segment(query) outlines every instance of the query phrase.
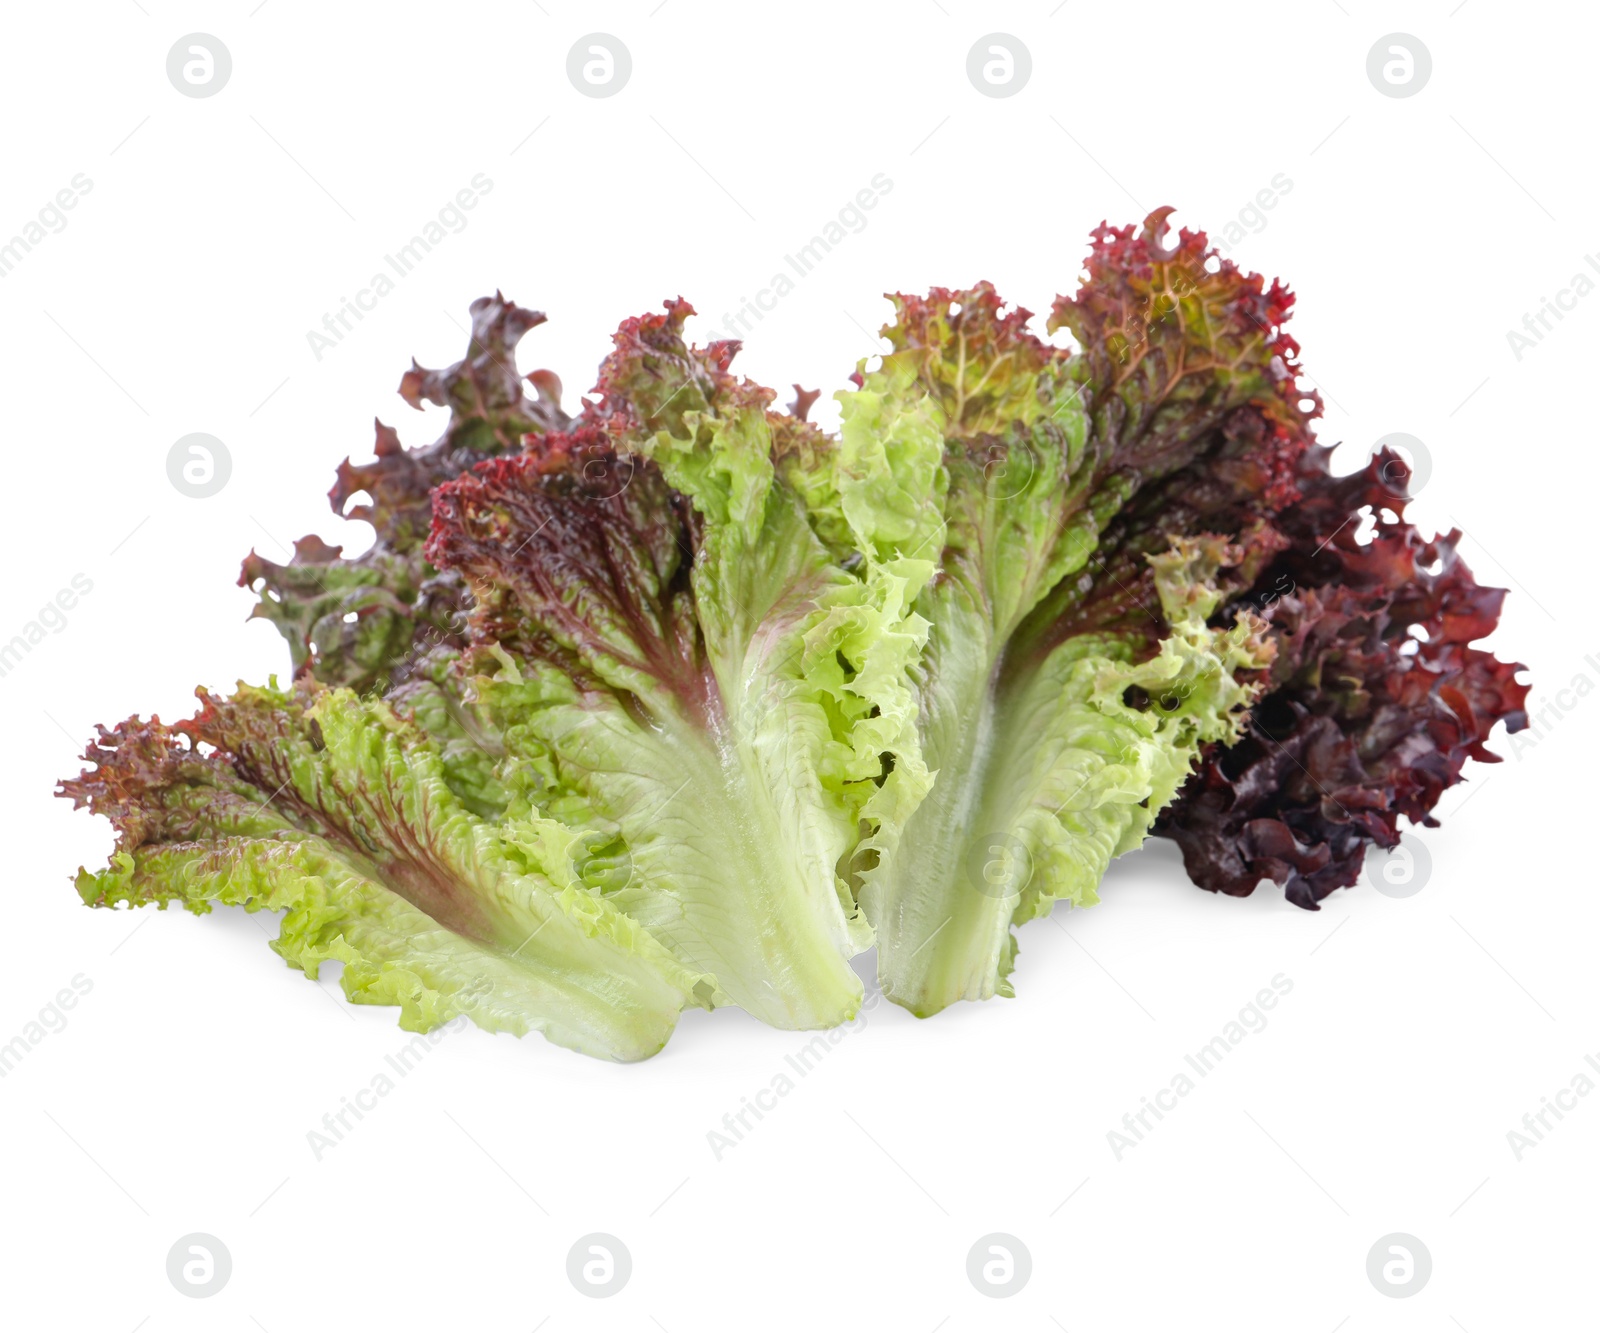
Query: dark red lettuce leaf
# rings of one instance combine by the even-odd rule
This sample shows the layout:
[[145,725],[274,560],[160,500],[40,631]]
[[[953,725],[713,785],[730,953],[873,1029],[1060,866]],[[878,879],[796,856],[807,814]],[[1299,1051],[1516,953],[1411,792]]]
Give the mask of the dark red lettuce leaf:
[[617,453],[606,427],[589,421],[570,432],[555,432],[530,441],[526,453],[490,460],[433,492],[434,529],[426,551],[431,562],[463,574],[474,595],[468,631],[475,647],[493,646],[521,661],[549,661],[583,689],[628,693],[635,708],[675,701],[700,716],[708,706],[708,678],[689,579],[698,521],[688,502],[668,485],[656,465],[640,456]]
[[1444,790],[1460,780],[1465,760],[1498,761],[1484,744],[1499,721],[1514,733],[1526,726],[1526,686],[1515,679],[1521,668],[1471,645],[1496,627],[1505,591],[1479,585],[1457,553],[1459,531],[1428,541],[1404,517],[1410,473],[1403,459],[1385,449],[1354,474],[1335,478],[1328,469],[1331,450],[1317,447],[1302,455],[1297,501],[1276,516],[1259,549],[1275,549],[1253,584],[1229,609],[1250,606],[1268,619],[1279,647],[1268,692],[1253,711],[1250,732],[1232,748],[1212,750],[1156,825],[1156,833],[1179,842],[1190,877],[1203,888],[1243,896],[1265,877],[1283,885],[1290,901],[1313,910],[1332,890],[1356,883],[1368,845],[1394,847],[1400,840],[1399,819],[1436,827],[1432,812]]
[[[472,329],[467,356],[444,370],[426,370],[414,363],[402,377],[398,391],[409,405],[420,411],[424,401],[451,409],[445,433],[432,445],[413,450],[403,450],[395,433],[380,424],[375,462],[358,466],[346,459],[328,496],[336,513],[372,522],[380,538],[393,549],[408,550],[426,541],[431,521],[429,494],[435,485],[457,476],[485,458],[519,451],[524,435],[565,428],[570,420],[560,406],[561,382],[549,371],[535,371],[524,379],[516,372],[515,349],[527,331],[545,322],[546,316],[508,302],[498,293],[471,303]],[[349,499],[363,490],[373,498],[370,504],[349,507]],[[533,385],[534,395],[529,396],[524,383]]]
[[1166,551],[1174,538],[1218,533],[1241,547],[1244,562],[1231,574],[1248,587],[1279,541],[1269,520],[1296,497],[1298,460],[1314,444],[1309,425],[1322,411],[1316,391],[1298,388],[1299,345],[1285,327],[1296,301],[1292,292],[1213,254],[1205,233],[1181,229],[1174,246],[1165,249],[1167,208],[1152,213],[1142,227],[1098,228],[1081,287],[1054,302],[1050,328],[1068,327],[1079,343],[1089,371],[1085,392],[1094,433],[1136,487],[1102,534],[1083,574],[1056,587],[1030,615],[1007,650],[1006,673],[1020,672],[1075,635],[1099,631],[1142,635],[1151,653],[1168,630],[1161,617],[1148,557]]
[[[1212,749],[1155,830],[1179,842],[1191,877],[1204,888],[1243,896],[1268,877],[1306,908],[1357,879],[1368,845],[1395,846],[1401,816],[1423,825],[1468,758],[1496,761],[1484,744],[1497,721],[1514,731],[1526,726],[1520,668],[1471,645],[1495,629],[1504,591],[1479,586],[1456,552],[1458,533],[1428,541],[1404,519],[1409,471],[1401,458],[1385,451],[1354,475],[1336,479],[1308,427],[1321,410],[1316,392],[1297,387],[1299,345],[1284,330],[1294,295],[1211,255],[1203,234],[1184,231],[1171,252],[1158,247],[1160,214],[1144,230],[1101,228],[1081,291],[1057,302],[1052,324],[1070,326],[1091,362],[1090,398],[1097,434],[1133,437],[1161,425],[1190,441],[1191,456],[1172,472],[1145,478],[1104,533],[1083,576],[1057,588],[1018,632],[1005,668],[1012,673],[1073,635],[1106,630],[1142,636],[1152,653],[1165,632],[1146,559],[1180,536],[1223,535],[1243,552],[1224,620],[1247,608],[1269,619],[1279,652],[1248,736],[1227,750]],[[1248,403],[1207,419],[1204,406],[1216,370],[1253,364],[1265,368]],[[1212,355],[1199,358],[1178,331],[1203,318]]]
[[373,524],[377,541],[363,556],[348,560],[314,535],[299,540],[291,561],[280,565],[252,551],[243,563],[239,583],[262,594],[253,616],[272,620],[289,643],[295,674],[366,693],[383,693],[423,674],[442,680],[433,664],[464,646],[464,615],[470,599],[458,575],[434,569],[422,552],[431,525],[431,491],[486,459],[519,451],[524,437],[565,428],[571,420],[559,405],[560,383],[548,370],[518,375],[515,350],[524,333],[545,321],[544,314],[519,307],[496,293],[471,304],[472,328],[466,357],[444,370],[427,370],[413,363],[400,382],[401,397],[419,411],[425,401],[451,409],[445,432],[432,445],[406,450],[394,429],[377,421],[373,461],[359,464],[344,460],[328,497],[336,513]]

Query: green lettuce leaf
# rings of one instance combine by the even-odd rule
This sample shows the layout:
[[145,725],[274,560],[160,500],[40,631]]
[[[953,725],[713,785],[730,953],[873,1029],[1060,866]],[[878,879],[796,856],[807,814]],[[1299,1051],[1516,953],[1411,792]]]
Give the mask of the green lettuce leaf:
[[1244,612],[1228,628],[1208,628],[1207,619],[1221,601],[1215,574],[1237,554],[1213,540],[1183,542],[1152,561],[1167,633],[1151,656],[1139,636],[1087,632],[1065,641],[1033,670],[1011,677],[995,690],[981,719],[986,729],[970,752],[984,779],[974,783],[962,772],[941,772],[924,809],[938,810],[950,823],[936,830],[913,819],[910,835],[867,888],[865,901],[877,927],[880,974],[888,997],[924,1017],[954,1001],[1010,994],[1016,942],[1011,928],[1047,912],[1058,898],[1082,907],[1098,902],[1097,886],[1111,859],[1141,846],[1159,810],[1172,800],[1205,743],[1235,739],[1271,654],[1260,623]]
[[[938,571],[915,605],[931,627],[917,675],[922,759],[937,780],[906,825],[899,851],[864,878],[860,900],[876,932],[884,993],[922,1015],[958,999],[1005,994],[1015,946],[1008,929],[1058,896],[1086,903],[1109,857],[1136,844],[1188,769],[1201,735],[1230,733],[1247,698],[1234,674],[1259,669],[1262,651],[1252,627],[1208,631],[1193,606],[1214,608],[1221,547],[1167,556],[1158,523],[1140,560],[1175,560],[1157,598],[1105,608],[1116,616],[1037,619],[1041,606],[1094,585],[1100,540],[1131,499],[1207,450],[1241,408],[1290,412],[1288,372],[1260,283],[1227,265],[1207,267],[1202,239],[1183,232],[1175,249],[1162,248],[1165,212],[1153,215],[1143,231],[1101,229],[1081,293],[1057,303],[1050,327],[1070,327],[1082,345],[1076,354],[1048,345],[1028,331],[1028,311],[1007,308],[989,285],[894,298],[897,318],[884,331],[892,350],[841,399],[845,438],[855,429],[919,444],[885,456],[899,527],[856,536],[908,557],[935,549]],[[1195,689],[1169,720],[1117,703],[1115,691],[1146,690],[1145,670],[1176,673],[1168,684],[1216,678],[1214,689]],[[926,442],[930,420],[941,438],[942,458],[930,478]],[[835,507],[823,501],[816,527],[827,534]]]
[[101,735],[85,756],[95,765],[62,792],[114,821],[120,840],[107,870],[79,873],[79,894],[92,907],[179,903],[200,915],[217,903],[285,912],[274,950],[313,979],[324,960],[343,963],[341,985],[351,1002],[400,1006],[402,1028],[424,1032],[462,1014],[488,1031],[542,1032],[552,1041],[590,1055],[632,1061],[661,1049],[685,1004],[710,1005],[715,995],[710,978],[687,971],[661,943],[580,878],[578,834],[555,821],[532,816],[491,824],[470,813],[449,789],[435,742],[384,703],[303,682],[291,691],[243,686],[227,700],[200,693],[205,707],[195,718],[172,727],[135,718]]
[[628,860],[632,873],[613,901],[744,1009],[779,1027],[836,1025],[855,1013],[863,989],[848,960],[871,940],[847,875],[859,846],[890,847],[929,781],[918,756],[911,673],[927,627],[909,609],[932,564],[909,559],[850,570],[815,533],[795,476],[836,466],[831,448],[797,465],[791,428],[769,411],[772,393],[728,373],[734,344],[691,349],[681,336],[689,306],[672,301],[665,312],[624,323],[590,409],[576,428],[531,439],[523,456],[495,460],[437,490],[430,560],[465,577],[475,601],[469,631],[473,690],[512,757],[550,770],[549,811]]

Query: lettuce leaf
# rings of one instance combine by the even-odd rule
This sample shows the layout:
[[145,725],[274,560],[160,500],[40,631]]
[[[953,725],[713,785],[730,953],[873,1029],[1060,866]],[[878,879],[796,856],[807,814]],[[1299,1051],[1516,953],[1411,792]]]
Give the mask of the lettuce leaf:
[[[1134,565],[1160,587],[1158,596],[1086,608],[1081,597],[1094,586],[1100,541],[1125,507],[1223,441],[1240,411],[1296,424],[1304,416],[1292,395],[1293,344],[1279,330],[1287,297],[1227,264],[1208,264],[1203,237],[1187,232],[1165,250],[1165,209],[1141,230],[1101,228],[1081,292],[1057,302],[1050,327],[1071,327],[1082,347],[1073,356],[1031,335],[1026,309],[1007,310],[990,285],[894,298],[898,318],[884,330],[892,349],[842,400],[845,438],[860,420],[880,434],[920,435],[930,419],[942,440],[942,458],[923,494],[941,511],[938,525],[922,519],[887,538],[905,556],[919,540],[938,547],[938,572],[915,606],[931,625],[918,673],[922,759],[937,776],[931,793],[909,820],[900,852],[864,879],[860,897],[877,934],[884,993],[921,1015],[957,1000],[1010,993],[1014,925],[1061,897],[1087,904],[1110,857],[1136,846],[1204,743],[1232,737],[1269,653],[1249,617],[1218,629],[1205,624],[1220,599],[1213,581],[1234,554],[1218,543],[1173,548],[1157,520]],[[1173,715],[1130,708],[1118,693],[1139,690],[1181,702]],[[902,490],[914,491],[926,472],[921,466],[896,472]]]
[[377,540],[361,557],[342,559],[342,549],[311,535],[295,543],[293,559],[282,566],[252,551],[243,563],[238,583],[261,594],[253,616],[271,621],[287,640],[295,673],[367,693],[381,693],[415,675],[421,662],[462,646],[457,624],[467,608],[461,581],[432,568],[422,556],[431,520],[431,490],[487,458],[519,450],[524,436],[561,428],[571,420],[560,406],[561,383],[551,372],[540,370],[521,378],[514,365],[520,338],[547,319],[542,313],[521,308],[498,294],[472,302],[468,355],[444,370],[426,370],[414,363],[402,378],[398,392],[419,412],[425,401],[451,409],[448,425],[438,441],[424,448],[404,449],[395,430],[378,420],[372,462],[341,462],[328,500],[338,515],[371,524]]
[[79,873],[78,892],[91,907],[178,903],[201,915],[215,902],[285,912],[274,950],[313,979],[325,960],[341,962],[343,991],[353,1003],[399,1005],[401,1027],[423,1032],[462,1014],[489,1031],[542,1032],[554,1042],[591,1055],[632,1061],[661,1049],[685,1004],[709,1005],[714,982],[681,966],[663,945],[606,900],[589,892],[575,871],[575,831],[532,815],[493,825],[468,812],[449,789],[434,742],[382,702],[304,682],[290,691],[242,686],[230,699],[199,692],[204,705],[197,717],[172,727],[135,718],[101,734],[86,756],[96,767],[63,786],[64,794],[113,820],[119,844],[106,871]]
[[1256,541],[1270,553],[1255,580],[1232,599],[1266,615],[1278,656],[1247,735],[1233,746],[1212,748],[1176,804],[1163,813],[1156,832],[1178,842],[1191,877],[1203,888],[1243,897],[1265,878],[1283,886],[1290,901],[1313,910],[1331,891],[1357,882],[1368,846],[1397,846],[1400,818],[1437,827],[1431,812],[1445,789],[1460,780],[1466,759],[1499,762],[1485,744],[1497,722],[1513,733],[1525,728],[1527,686],[1514,678],[1523,668],[1472,645],[1496,627],[1505,591],[1479,586],[1457,553],[1458,531],[1428,540],[1405,518],[1410,468],[1397,454],[1384,449],[1352,475],[1333,477],[1329,449],[1315,448],[1301,455],[1297,498]]
[[[730,1001],[778,1027],[836,1025],[854,1014],[863,990],[848,961],[870,938],[841,870],[863,836],[890,839],[927,784],[920,767],[909,673],[926,631],[909,606],[932,565],[907,562],[850,573],[813,531],[800,496],[778,465],[770,392],[730,375],[731,343],[692,350],[681,337],[688,304],[670,301],[665,312],[625,322],[582,422],[532,441],[523,455],[494,461],[436,490],[430,560],[465,577],[475,604],[468,633],[475,691],[512,758],[550,766],[558,790],[551,811],[624,847],[634,873],[613,900],[694,969],[712,973]],[[826,450],[811,465],[834,466]]]

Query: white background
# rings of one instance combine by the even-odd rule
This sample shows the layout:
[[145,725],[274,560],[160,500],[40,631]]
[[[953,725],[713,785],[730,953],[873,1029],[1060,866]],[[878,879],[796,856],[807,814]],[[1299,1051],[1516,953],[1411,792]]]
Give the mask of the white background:
[[[288,970],[266,947],[267,919],[85,911],[67,876],[107,855],[110,829],[49,795],[96,722],[189,710],[191,690],[285,671],[286,650],[233,579],[250,546],[279,561],[302,532],[364,546],[322,499],[342,456],[366,457],[375,411],[416,445],[438,434],[392,393],[411,355],[433,367],[460,357],[468,301],[495,288],[550,315],[521,353],[584,391],[619,319],[682,293],[718,323],[880,171],[893,191],[753,332],[739,365],[765,383],[838,389],[887,311],[880,292],[986,279],[1037,312],[1075,283],[1091,227],[1171,202],[1184,222],[1220,230],[1281,172],[1293,187],[1231,253],[1299,293],[1294,329],[1328,405],[1322,438],[1347,441],[1346,467],[1392,430],[1424,440],[1434,471],[1414,514],[1426,527],[1461,525],[1474,570],[1512,590],[1497,646],[1530,665],[1539,706],[1579,675],[1600,683],[1593,586],[1594,370],[1600,296],[1587,297],[1518,361],[1505,335],[1600,250],[1590,151],[1597,20],[1582,6],[1433,3],[747,3],[190,4],[104,0],[77,6],[7,4],[0,56],[0,240],[21,228],[80,171],[93,189],[0,283],[7,525],[0,640],[82,572],[94,589],[1,684],[7,865],[0,1044],[81,973],[93,989],[2,1081],[4,1322],[13,1327],[98,1330],[503,1329],[1102,1329],[1486,1330],[1591,1326],[1600,1096],[1588,1096],[1518,1161],[1506,1136],[1600,1052],[1592,798],[1600,698],[1567,693],[1534,744],[1446,795],[1423,891],[1392,899],[1363,884],[1307,914],[1269,887],[1238,901],[1190,888],[1171,845],[1156,844],[1112,869],[1100,907],[1025,928],[1015,1000],[964,1006],[925,1023],[883,1003],[719,1162],[706,1138],[805,1043],[730,1012],[688,1014],[664,1055],[624,1069],[529,1041],[455,1032],[319,1162],[306,1135],[404,1044],[391,1010],[357,1009]],[[1106,1136],[1280,972],[1294,987],[1256,1033],[1119,1162]],[[317,360],[305,336],[480,171],[493,191],[343,342]],[[568,1247],[595,1230],[623,1238],[635,1267],[624,1292],[597,1302],[567,1282]],[[965,77],[968,48],[996,29],[1027,43],[1034,72],[1016,97],[983,98]],[[614,98],[580,97],[564,75],[567,50],[595,30],[627,43],[633,78]],[[234,475],[214,499],[190,500],[167,482],[167,450],[195,430],[226,442]],[[168,48],[195,30],[227,43],[234,72],[216,97],[180,97],[164,73]],[[1007,1301],[979,1295],[964,1270],[974,1240],[999,1230],[1029,1246],[1033,1279]],[[234,1259],[226,1289],[194,1301],[168,1283],[165,1255],[189,1231],[220,1236]],[[1396,1230],[1422,1238],[1435,1266],[1420,1295],[1386,1299],[1364,1272],[1372,1243]],[[1416,97],[1380,97],[1364,72],[1369,47],[1396,30],[1428,45],[1434,73]]]

